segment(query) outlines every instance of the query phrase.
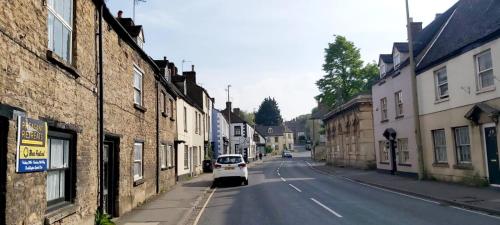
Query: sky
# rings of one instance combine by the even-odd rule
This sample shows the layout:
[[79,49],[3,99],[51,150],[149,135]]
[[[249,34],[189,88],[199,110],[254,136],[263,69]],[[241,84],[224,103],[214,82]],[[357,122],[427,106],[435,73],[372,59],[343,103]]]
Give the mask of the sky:
[[[323,76],[324,50],[330,42],[334,42],[334,35],[343,35],[360,49],[364,62],[378,61],[378,54],[390,53],[393,42],[406,41],[406,17],[404,0],[161,0],[147,0],[136,5],[136,24],[143,25],[145,40],[145,50],[152,58],[159,59],[165,56],[176,64],[179,69],[189,70],[194,63],[197,74],[197,82],[206,88],[215,101],[216,108],[223,109],[227,100],[227,85],[231,85],[230,98],[234,107],[247,111],[256,111],[263,99],[269,96],[275,98],[279,105],[283,118],[288,120],[300,115],[309,113],[317,104],[313,97],[319,94],[315,82]],[[436,13],[442,13],[458,0],[409,0],[411,17],[417,22],[423,22],[424,27],[434,19]],[[111,12],[124,11],[124,17],[133,17],[133,0],[106,0]]]

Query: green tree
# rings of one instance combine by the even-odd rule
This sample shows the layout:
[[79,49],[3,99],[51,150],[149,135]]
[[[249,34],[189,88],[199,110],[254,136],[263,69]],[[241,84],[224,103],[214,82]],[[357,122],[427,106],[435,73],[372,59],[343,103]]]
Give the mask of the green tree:
[[337,106],[344,103],[357,94],[364,91],[370,90],[371,85],[378,75],[378,70],[376,64],[372,63],[363,66],[363,62],[361,59],[360,50],[352,42],[348,41],[345,37],[337,35],[334,42],[328,44],[328,48],[325,49],[325,62],[323,65],[323,70],[326,74],[319,80],[316,83],[321,93],[315,98],[320,102],[330,107]]
[[255,113],[253,112],[249,112],[242,110],[240,110],[239,116],[246,121],[252,126],[255,125]]
[[283,121],[282,117],[280,113],[280,110],[276,101],[274,98],[269,97],[264,99],[255,115],[255,120],[256,124],[268,126],[272,126],[281,125]]

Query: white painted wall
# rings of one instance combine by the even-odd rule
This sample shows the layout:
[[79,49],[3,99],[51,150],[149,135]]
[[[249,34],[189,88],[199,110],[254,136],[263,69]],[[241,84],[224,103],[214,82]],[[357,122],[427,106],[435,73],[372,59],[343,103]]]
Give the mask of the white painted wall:
[[[179,143],[177,151],[178,157],[177,163],[178,175],[181,175],[193,173],[197,174],[201,172],[201,167],[202,163],[199,158],[199,154],[201,153],[201,160],[203,160],[204,153],[204,135],[203,124],[201,127],[201,132],[197,134],[195,131],[196,124],[195,123],[195,112],[202,113],[201,111],[194,107],[189,104],[181,98],[178,98],[176,102],[177,106],[177,140],[185,142],[180,144]],[[184,156],[184,146],[188,146],[189,152],[189,168],[185,169]],[[191,148],[195,146],[202,149],[198,153],[198,161],[197,165],[193,165],[194,162],[193,155],[194,157],[193,148]],[[187,127],[185,127],[184,122],[184,107],[186,107],[187,115]]]

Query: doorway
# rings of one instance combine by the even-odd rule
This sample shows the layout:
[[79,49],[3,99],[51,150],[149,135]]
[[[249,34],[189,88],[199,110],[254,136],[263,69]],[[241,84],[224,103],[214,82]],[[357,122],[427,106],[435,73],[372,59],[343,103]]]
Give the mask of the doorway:
[[492,184],[500,185],[500,164],[498,155],[497,134],[496,128],[495,124],[483,125],[484,143],[486,154],[486,165],[488,173],[489,182]]
[[119,143],[117,138],[106,137],[104,144],[103,171],[104,169],[103,186],[104,184],[103,201],[104,205],[103,208],[104,212],[108,214],[113,217],[119,216],[118,213],[118,198],[119,170],[119,151],[118,149]]

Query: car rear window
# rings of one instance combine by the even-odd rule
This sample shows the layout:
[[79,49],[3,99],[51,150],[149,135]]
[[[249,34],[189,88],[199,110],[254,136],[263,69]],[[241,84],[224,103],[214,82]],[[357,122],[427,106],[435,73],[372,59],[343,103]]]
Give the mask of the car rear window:
[[242,162],[242,158],[239,156],[226,156],[224,157],[220,157],[217,159],[217,163],[222,164],[234,164]]

